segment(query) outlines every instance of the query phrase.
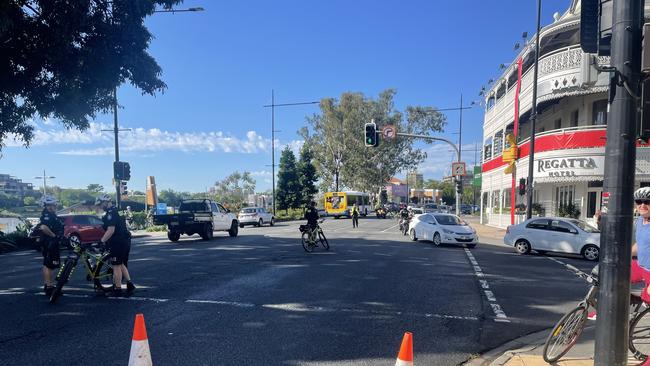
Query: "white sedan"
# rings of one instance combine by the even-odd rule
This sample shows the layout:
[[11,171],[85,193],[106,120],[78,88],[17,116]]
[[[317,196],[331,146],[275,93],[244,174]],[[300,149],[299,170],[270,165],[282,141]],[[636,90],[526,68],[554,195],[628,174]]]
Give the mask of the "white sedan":
[[239,212],[238,219],[240,228],[242,228],[246,225],[254,225],[259,227],[267,223],[271,226],[274,226],[275,222],[275,219],[272,213],[268,212],[263,208],[257,207],[248,207],[243,209]]
[[596,261],[599,257],[600,231],[581,220],[567,218],[545,217],[539,217],[530,219],[516,225],[509,226],[504,237],[504,243],[513,247],[520,254],[528,254],[532,249],[542,254],[548,251],[582,255],[586,260]]
[[416,215],[411,221],[409,227],[409,235],[411,240],[415,241],[419,239],[432,241],[434,245],[439,246],[442,244],[465,244],[469,248],[475,247],[478,242],[478,237],[475,230],[464,221],[455,215],[438,213],[426,213],[428,214]]

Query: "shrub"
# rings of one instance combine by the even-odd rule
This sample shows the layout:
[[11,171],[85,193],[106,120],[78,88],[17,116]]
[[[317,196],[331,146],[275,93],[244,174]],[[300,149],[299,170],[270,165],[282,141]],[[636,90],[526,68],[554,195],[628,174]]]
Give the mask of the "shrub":
[[148,232],[162,232],[167,231],[167,226],[165,225],[152,225],[154,226],[147,227],[146,230]]
[[580,217],[581,211],[572,203],[568,203],[568,204],[559,206],[558,215],[558,216],[563,217],[567,217],[576,219]]

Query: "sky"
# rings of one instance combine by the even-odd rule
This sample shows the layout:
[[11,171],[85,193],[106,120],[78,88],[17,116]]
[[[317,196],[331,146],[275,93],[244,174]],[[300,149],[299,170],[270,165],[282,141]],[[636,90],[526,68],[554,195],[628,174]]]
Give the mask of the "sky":
[[[402,111],[411,104],[445,108],[459,107],[462,93],[464,105],[482,102],[479,92],[489,79],[499,77],[499,64],[512,62],[517,53],[512,48],[524,31],[534,35],[537,0],[425,0],[393,1],[349,0],[311,1],[300,0],[250,1],[185,0],[177,9],[202,6],[204,12],[157,13],[147,19],[146,24],[155,38],[150,45],[150,53],[163,69],[162,78],[169,88],[155,96],[144,95],[128,84],[118,89],[120,128],[131,129],[120,133],[120,160],[130,162],[132,177],[128,189],[144,191],[147,176],[155,176],[158,189],[200,192],[237,170],[250,171],[257,182],[257,192],[271,189],[271,109],[262,107],[270,103],[273,89],[276,103],[312,102],[328,97],[338,98],[343,92],[359,92],[374,98],[385,89],[396,88],[395,106]],[[86,131],[65,130],[54,120],[35,120],[36,137],[29,149],[8,140],[0,158],[0,173],[7,173],[41,188],[40,175],[56,176],[48,184],[79,189],[95,182],[110,187],[114,155],[113,134],[101,130],[112,128],[112,115],[99,114]],[[318,112],[318,105],[276,107],[276,165],[279,161],[279,151],[288,145],[297,152],[302,142],[297,130],[306,124],[304,118]],[[477,104],[462,114],[462,160],[473,166],[475,159],[475,146],[481,147],[484,106]],[[419,167],[425,179],[439,179],[448,174],[454,154],[445,143],[419,144],[429,156]],[[542,25],[551,24],[555,12],[563,13],[570,5],[571,0],[543,0]],[[458,141],[459,111],[448,111],[446,131],[435,135]]]

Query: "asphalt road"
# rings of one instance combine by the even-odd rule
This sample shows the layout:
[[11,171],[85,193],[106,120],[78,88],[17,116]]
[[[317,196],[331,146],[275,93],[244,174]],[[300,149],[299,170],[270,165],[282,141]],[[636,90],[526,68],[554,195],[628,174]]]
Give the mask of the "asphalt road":
[[517,337],[549,327],[584,294],[587,285],[563,266],[568,263],[588,272],[594,264],[576,258],[517,255],[504,245],[481,244],[471,251],[460,247],[436,247],[426,242],[413,242],[399,233],[394,220],[360,219],[360,228],[352,229],[351,220],[328,220],[322,225],[331,245],[330,252],[318,247],[311,255],[302,251],[297,223],[281,223],[271,227],[241,229],[237,239],[220,232],[208,243],[195,236],[171,244],[163,234],[134,240],[129,266],[138,291],[129,299],[113,299],[95,295],[79,267],[58,303],[51,306],[41,292],[40,255],[32,251],[0,256],[0,365],[127,365],[135,313],[144,313],[154,365],[388,365],[394,362],[404,331],[414,332],[415,362],[420,365],[458,365],[474,355]]

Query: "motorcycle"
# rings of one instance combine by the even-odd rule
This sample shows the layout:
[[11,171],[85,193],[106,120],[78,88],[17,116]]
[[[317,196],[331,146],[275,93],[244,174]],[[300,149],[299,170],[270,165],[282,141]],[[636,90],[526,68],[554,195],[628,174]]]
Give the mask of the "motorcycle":
[[407,236],[410,220],[411,219],[407,219],[401,218],[399,222],[399,229],[405,237],[406,234]]
[[385,209],[382,207],[378,208],[377,208],[375,212],[378,219],[385,219],[387,214]]

